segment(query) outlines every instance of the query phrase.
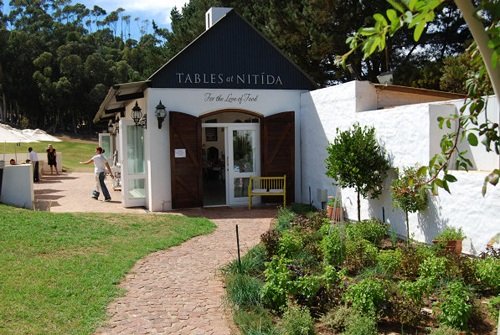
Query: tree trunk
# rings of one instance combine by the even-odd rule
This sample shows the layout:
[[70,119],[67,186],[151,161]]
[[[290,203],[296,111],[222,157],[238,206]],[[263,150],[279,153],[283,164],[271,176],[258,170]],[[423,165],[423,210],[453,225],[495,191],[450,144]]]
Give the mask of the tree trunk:
[[488,46],[489,38],[482,23],[474,16],[476,9],[470,0],[454,0],[455,3],[462,13],[464,19],[476,43],[484,61],[486,69],[492,84],[498,102],[500,103],[500,70],[493,68],[492,61],[493,52]]
[[407,236],[407,245],[409,245],[410,241],[409,223],[409,220],[408,211],[405,211],[406,220]]
[[358,222],[362,221],[361,220],[360,213],[360,193],[358,190],[357,195],[357,206],[358,218]]

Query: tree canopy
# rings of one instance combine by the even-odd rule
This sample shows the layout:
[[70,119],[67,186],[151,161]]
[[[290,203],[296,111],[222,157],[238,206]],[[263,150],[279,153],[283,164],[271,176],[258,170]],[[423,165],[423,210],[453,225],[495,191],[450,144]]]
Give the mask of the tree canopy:
[[[344,38],[355,31],[353,23],[374,24],[373,11],[385,11],[388,7],[386,0],[290,0],[249,1],[235,0],[191,0],[181,8],[172,8],[170,29],[162,29],[146,18],[131,18],[123,7],[109,12],[98,6],[88,8],[80,3],[74,4],[67,0],[43,0],[27,1],[13,0],[10,4],[10,12],[0,15],[0,118],[3,122],[55,131],[78,131],[92,126],[91,121],[109,87],[117,83],[144,80],[203,32],[205,11],[214,6],[232,7],[317,82],[318,86],[326,86],[359,78],[376,82],[376,75],[394,69],[397,84],[439,89],[445,68],[461,66],[445,59],[463,53],[471,37],[453,2],[442,4],[443,10],[425,38],[415,42],[410,33],[402,33],[389,44],[387,51],[365,60],[361,51],[354,52],[350,60],[356,76],[335,63],[335,56],[349,51]],[[448,88],[458,91],[463,90],[462,86],[451,85],[450,81],[463,72],[449,70],[445,82]],[[130,24],[139,24],[141,35],[138,39],[130,38]]]

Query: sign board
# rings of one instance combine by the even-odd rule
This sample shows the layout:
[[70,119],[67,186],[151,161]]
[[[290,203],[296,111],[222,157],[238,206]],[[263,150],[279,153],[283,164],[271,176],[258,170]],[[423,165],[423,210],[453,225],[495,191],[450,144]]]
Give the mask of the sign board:
[[174,149],[174,157],[177,158],[186,158],[186,149]]

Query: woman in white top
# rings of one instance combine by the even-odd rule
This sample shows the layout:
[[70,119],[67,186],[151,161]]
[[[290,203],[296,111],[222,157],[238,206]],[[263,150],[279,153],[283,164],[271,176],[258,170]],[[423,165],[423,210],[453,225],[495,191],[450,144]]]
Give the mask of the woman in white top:
[[95,167],[96,189],[92,194],[92,198],[97,200],[100,194],[99,190],[101,190],[104,197],[104,201],[108,202],[111,201],[111,197],[104,181],[106,169],[108,170],[112,178],[114,178],[110,167],[105,156],[103,155],[104,151],[101,147],[96,147],[96,154],[89,160],[84,162],[80,162],[80,164],[89,164],[93,162]]

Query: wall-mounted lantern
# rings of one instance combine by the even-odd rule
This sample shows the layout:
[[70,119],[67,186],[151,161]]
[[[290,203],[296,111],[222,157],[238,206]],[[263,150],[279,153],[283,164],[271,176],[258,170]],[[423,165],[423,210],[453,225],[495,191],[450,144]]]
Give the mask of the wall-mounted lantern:
[[143,116],[142,110],[138,105],[137,100],[135,104],[135,105],[132,109],[132,118],[136,126],[142,126],[143,128],[147,128],[147,114],[144,114]]
[[156,118],[157,116],[158,124],[158,129],[160,129],[162,128],[162,124],[165,119],[167,114],[166,109],[166,107],[162,104],[161,99],[159,103],[156,107],[155,114]]

